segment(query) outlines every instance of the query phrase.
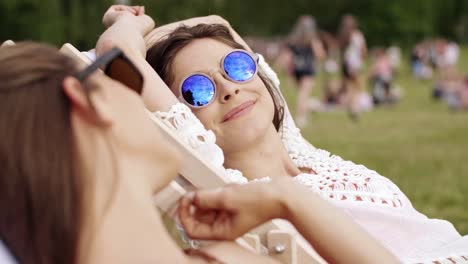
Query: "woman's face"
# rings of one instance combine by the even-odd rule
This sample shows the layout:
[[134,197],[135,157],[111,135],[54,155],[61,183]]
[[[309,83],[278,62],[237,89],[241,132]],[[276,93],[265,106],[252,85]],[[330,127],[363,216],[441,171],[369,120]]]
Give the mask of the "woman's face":
[[112,123],[111,127],[112,131],[112,139],[117,147],[117,151],[123,153],[132,159],[139,168],[135,168],[135,171],[142,169],[141,167],[147,167],[147,171],[152,171],[148,180],[153,190],[156,191],[168,184],[176,175],[180,158],[180,153],[173,148],[163,136],[151,119],[145,109],[141,96],[121,83],[112,79],[101,73],[96,73],[91,76],[93,82],[99,86],[97,90],[98,97],[105,98],[106,104],[107,112],[111,114]]
[[235,49],[214,39],[205,38],[194,40],[177,54],[172,65],[174,81],[171,85],[171,89],[179,98],[180,94],[179,87],[185,77],[196,72],[206,74],[212,78],[216,87],[215,99],[207,106],[202,108],[192,109],[194,113],[204,125],[208,129],[213,131],[217,138],[217,144],[227,153],[241,151],[252,144],[266,133],[267,129],[273,127],[274,106],[273,100],[264,84],[257,73],[251,81],[243,83],[236,83],[224,77],[220,66],[222,57]]

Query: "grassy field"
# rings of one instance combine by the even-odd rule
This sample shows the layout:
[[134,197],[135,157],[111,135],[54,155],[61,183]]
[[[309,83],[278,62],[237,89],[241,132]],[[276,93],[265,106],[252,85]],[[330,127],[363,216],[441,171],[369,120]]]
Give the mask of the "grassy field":
[[[344,158],[366,166],[393,180],[409,198],[416,209],[432,218],[446,219],[453,223],[461,234],[468,234],[468,112],[452,112],[442,102],[434,102],[430,97],[430,91],[433,81],[420,81],[411,77],[408,64],[404,61],[396,83],[402,87],[404,94],[403,100],[393,107],[384,107],[362,115],[358,122],[351,121],[345,112],[312,113],[310,117],[308,126],[301,130],[303,134],[314,146],[327,150]],[[292,110],[294,109],[296,90],[283,84],[283,92]],[[468,73],[468,48],[464,48],[460,61],[460,68],[464,73]],[[320,96],[321,82],[320,77],[313,93]]]

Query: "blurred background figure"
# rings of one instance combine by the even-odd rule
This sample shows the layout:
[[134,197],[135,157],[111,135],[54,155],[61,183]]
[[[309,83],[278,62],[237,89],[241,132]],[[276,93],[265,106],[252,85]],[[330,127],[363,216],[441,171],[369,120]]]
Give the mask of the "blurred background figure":
[[464,79],[464,80],[463,84],[458,92],[458,99],[459,97],[457,108],[455,109],[468,110],[468,77],[467,75]]
[[432,95],[433,99],[438,100],[444,102],[448,105],[450,109],[455,110],[466,109],[467,103],[467,77],[463,77],[456,68],[449,68],[443,70],[438,78],[435,83],[432,91]]
[[457,44],[453,42],[449,42],[449,41],[443,38],[439,38],[430,42],[429,56],[431,64],[436,71],[443,71],[455,67],[458,60],[459,54],[459,48]]
[[324,55],[323,47],[318,35],[318,29],[314,18],[309,15],[304,15],[299,17],[295,25],[288,38],[288,46],[291,56],[292,73],[298,90],[296,104],[296,114],[295,119],[299,127],[304,127],[307,123],[308,114],[310,110],[310,97],[314,84],[314,78],[318,71],[318,64]]
[[340,54],[339,43],[335,36],[328,32],[322,31],[321,34],[321,38],[323,45],[325,53],[325,59],[323,67],[324,78],[323,91],[323,100],[325,108],[322,110],[332,110],[339,106],[341,102],[340,95],[339,67],[339,58]]
[[429,42],[421,42],[416,44],[412,50],[410,60],[413,76],[419,79],[430,79],[432,76],[432,69],[429,65]]
[[372,98],[375,105],[384,104],[390,104],[396,102],[400,98],[400,94],[399,90],[395,87],[394,83],[395,67],[395,62],[392,63],[392,61],[388,51],[382,48],[380,48],[375,51],[374,56],[374,61],[371,67],[370,74],[370,80]]
[[462,108],[462,94],[465,85],[465,81],[462,73],[458,70],[457,66],[459,55],[459,46],[455,43],[442,38],[440,38],[432,42],[434,58],[433,57],[435,69],[438,74],[433,86],[432,93],[432,98],[436,100],[440,100],[446,103],[451,109],[456,110]]
[[397,73],[401,65],[401,51],[400,47],[393,45],[389,47],[388,47],[386,51],[392,67],[395,73]]
[[438,64],[439,68],[444,69],[455,68],[459,58],[459,53],[460,53],[458,44],[452,41],[447,41],[449,40],[442,39],[439,43],[439,47],[440,51],[439,53]]
[[367,48],[364,36],[358,27],[356,20],[353,16],[348,14],[343,16],[341,22],[338,34],[341,51],[341,58],[343,78],[342,83],[343,95],[350,114],[353,119],[355,119],[359,112],[371,110],[372,106],[372,102],[369,95],[362,88],[362,73],[364,64],[364,60],[367,54]]

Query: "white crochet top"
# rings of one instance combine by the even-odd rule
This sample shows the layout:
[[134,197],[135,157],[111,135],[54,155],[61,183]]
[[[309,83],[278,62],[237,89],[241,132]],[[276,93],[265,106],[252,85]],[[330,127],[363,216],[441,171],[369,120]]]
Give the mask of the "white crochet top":
[[[293,178],[297,181],[343,210],[346,213],[405,263],[468,263],[468,236],[462,237],[449,222],[442,220],[430,219],[413,208],[411,203],[395,184],[388,179],[365,167],[343,159],[326,151],[314,147],[302,137],[291,116],[286,106],[283,126],[280,133],[289,155],[297,167],[313,169],[317,174],[302,173]],[[237,170],[223,168],[224,158],[223,151],[215,144],[216,139],[213,132],[207,130],[186,105],[178,103],[173,105],[169,112],[158,112],[152,113],[173,130],[187,145],[194,149],[209,162],[218,167],[222,168],[233,183],[248,183],[247,179]],[[279,90],[279,79],[260,54],[259,66],[271,79]],[[333,228],[332,222],[329,228]]]

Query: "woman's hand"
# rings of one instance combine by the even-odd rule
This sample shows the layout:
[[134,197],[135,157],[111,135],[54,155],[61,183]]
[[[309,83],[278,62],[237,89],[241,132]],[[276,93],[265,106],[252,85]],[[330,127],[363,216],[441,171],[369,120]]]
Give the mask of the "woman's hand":
[[247,232],[253,228],[271,219],[284,217],[287,213],[287,208],[281,197],[281,191],[277,188],[275,183],[252,183],[244,185],[232,185],[212,190],[199,190],[188,194],[181,199],[178,210],[178,215],[187,235],[194,239],[223,240],[233,240]]
[[106,12],[103,17],[103,23],[107,29],[119,21],[125,21],[124,23],[132,25],[136,31],[140,32],[143,35],[145,35],[154,28],[155,24],[152,18],[146,15],[145,16],[145,11],[144,6],[134,6],[116,5],[112,5]]
[[102,21],[105,27],[108,28],[114,24],[118,19],[124,16],[135,16],[144,15],[144,7],[142,6],[136,6],[116,5],[112,5],[106,12],[103,17]]

